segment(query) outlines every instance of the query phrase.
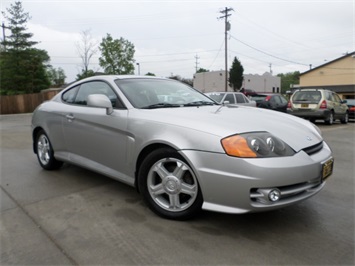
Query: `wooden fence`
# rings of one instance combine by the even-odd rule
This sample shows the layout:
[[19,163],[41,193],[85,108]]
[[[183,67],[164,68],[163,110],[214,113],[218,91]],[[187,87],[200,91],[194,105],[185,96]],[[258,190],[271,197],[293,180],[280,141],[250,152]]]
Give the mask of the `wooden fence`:
[[45,101],[50,99],[57,94],[60,90],[49,90],[40,93],[34,94],[10,95],[12,96],[0,96],[1,110],[0,114],[10,114],[29,113],[33,112],[38,105]]

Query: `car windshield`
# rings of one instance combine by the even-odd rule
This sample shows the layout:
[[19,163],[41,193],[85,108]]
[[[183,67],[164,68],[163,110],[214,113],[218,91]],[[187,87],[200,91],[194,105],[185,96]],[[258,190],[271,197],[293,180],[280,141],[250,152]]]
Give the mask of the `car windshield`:
[[292,98],[293,102],[314,102],[318,103],[321,99],[321,92],[319,91],[298,91],[297,93],[296,91]]
[[178,81],[162,79],[133,79],[125,79],[121,80],[117,79],[116,83],[120,89],[135,108],[151,109],[160,108],[180,107],[185,106],[194,106],[211,105],[215,104],[213,101],[203,94],[192,88]]
[[219,103],[221,102],[225,94],[226,93],[207,93],[206,95],[215,101]]
[[346,99],[347,103],[347,105],[351,105],[354,106],[355,104],[355,100],[351,99]]
[[254,101],[259,102],[257,101],[262,101],[268,96],[264,95],[254,95],[256,96],[251,96],[251,99]]

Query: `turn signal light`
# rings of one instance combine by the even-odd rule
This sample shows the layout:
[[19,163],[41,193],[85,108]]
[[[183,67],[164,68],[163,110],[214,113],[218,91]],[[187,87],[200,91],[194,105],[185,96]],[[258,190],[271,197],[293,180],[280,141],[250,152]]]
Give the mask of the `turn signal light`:
[[222,139],[222,145],[225,151],[228,155],[239,157],[249,158],[253,158],[257,157],[257,154],[252,150],[250,148],[245,138],[239,135],[236,135]]

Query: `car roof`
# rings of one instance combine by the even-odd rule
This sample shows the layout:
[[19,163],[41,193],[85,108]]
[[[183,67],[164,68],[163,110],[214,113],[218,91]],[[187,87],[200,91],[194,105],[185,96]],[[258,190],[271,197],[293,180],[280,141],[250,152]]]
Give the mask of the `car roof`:
[[84,79],[87,80],[93,80],[98,79],[107,80],[111,80],[122,79],[120,80],[127,79],[167,79],[167,78],[152,76],[146,76],[128,75],[96,75],[98,76],[94,76],[90,77]]
[[278,93],[258,93],[254,95],[251,96],[267,96],[278,95],[282,95]]
[[333,92],[331,90],[323,89],[313,88],[310,88],[306,89],[299,89],[294,92],[305,91],[326,91]]
[[219,92],[207,92],[204,94],[214,94],[229,93],[238,94],[242,94],[244,93],[238,92],[233,92],[227,91],[229,92],[221,91]]

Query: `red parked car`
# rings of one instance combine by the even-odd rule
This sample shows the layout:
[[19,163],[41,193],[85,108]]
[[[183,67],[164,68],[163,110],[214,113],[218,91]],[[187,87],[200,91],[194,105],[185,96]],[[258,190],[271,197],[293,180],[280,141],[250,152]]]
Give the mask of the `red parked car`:
[[346,103],[349,109],[348,110],[349,119],[355,119],[355,99],[348,99],[347,98]]

